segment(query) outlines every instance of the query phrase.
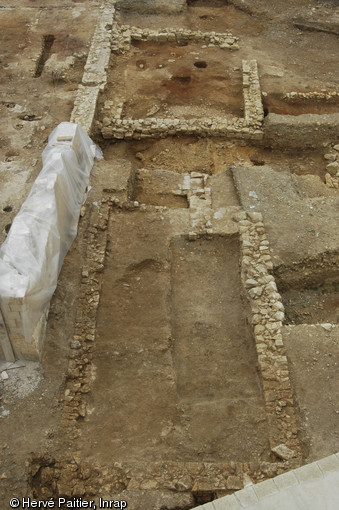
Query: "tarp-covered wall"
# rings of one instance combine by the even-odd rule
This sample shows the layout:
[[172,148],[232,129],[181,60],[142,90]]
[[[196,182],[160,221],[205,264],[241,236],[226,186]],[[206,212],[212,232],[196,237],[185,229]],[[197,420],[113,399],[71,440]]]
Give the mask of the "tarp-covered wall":
[[6,240],[0,248],[0,305],[5,321],[9,338],[17,355],[25,357],[24,349],[16,344],[20,331],[26,343],[31,343],[33,333],[40,319],[46,311],[57,284],[57,279],[65,256],[76,235],[80,209],[85,199],[90,175],[97,149],[93,142],[77,124],[62,122],[50,135],[48,144],[42,155],[43,167],[28,196],[14,220]]

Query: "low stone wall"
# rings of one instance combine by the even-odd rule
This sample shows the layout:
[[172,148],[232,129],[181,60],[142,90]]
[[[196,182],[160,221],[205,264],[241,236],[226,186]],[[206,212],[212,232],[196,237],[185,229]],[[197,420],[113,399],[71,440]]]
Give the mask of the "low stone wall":
[[112,118],[109,125],[102,127],[101,132],[105,139],[132,139],[155,138],[164,138],[168,136],[178,136],[189,135],[211,137],[226,137],[246,139],[262,139],[263,133],[260,129],[255,129],[250,123],[243,119],[227,120],[220,118],[181,119],[175,118],[146,118],[134,120],[132,119],[116,119]]
[[239,118],[225,119],[221,117],[215,118],[196,118],[190,119],[168,118],[145,118],[139,119],[121,118],[122,109],[119,103],[109,112],[105,104],[101,132],[104,138],[131,139],[139,139],[152,137],[161,138],[174,135],[179,136],[185,135],[206,136],[215,136],[258,140],[262,139],[263,133],[261,129],[264,115],[261,99],[261,93],[256,60],[251,61],[243,61],[243,82],[245,113],[245,118]]
[[241,275],[244,288],[251,310],[251,320],[253,327],[259,366],[262,378],[262,384],[269,427],[269,440],[272,451],[276,453],[282,445],[287,446],[287,458],[301,458],[301,452],[297,434],[297,430],[292,391],[290,383],[288,365],[282,338],[281,329],[284,318],[284,308],[274,278],[269,272],[273,269],[268,242],[261,214],[254,212],[239,212],[233,218],[238,221],[242,252],[241,267]]
[[97,106],[97,102],[100,90],[100,86],[85,86],[80,83],[78,90],[73,109],[71,116],[71,122],[78,123],[83,127],[87,134],[91,133],[92,128]]
[[120,26],[115,22],[112,33],[112,52],[119,53],[127,53],[131,48],[132,41],[138,41],[162,43],[187,44],[188,43],[202,43],[209,47],[218,47],[222,49],[229,49],[234,50],[239,49],[238,42],[238,38],[234,36],[229,32],[225,33],[196,31],[185,29],[157,29],[159,30],[146,29],[125,25]]
[[322,147],[323,143],[331,141],[337,141],[339,137],[339,114],[326,114],[322,115],[312,114],[305,114],[296,116],[288,115],[282,115],[270,113],[265,119],[264,124],[264,145],[274,148],[280,147],[303,148],[301,149]]
[[249,60],[251,61],[242,60],[243,76],[243,90],[245,119],[255,128],[259,129],[262,127],[262,123],[264,119],[264,111],[262,101],[258,70],[256,60]]
[[219,47],[222,49],[238,49],[238,44],[237,46],[238,39],[230,33],[207,32],[199,31],[195,31],[184,29],[168,29],[154,30],[142,29],[137,27],[121,26],[121,32],[130,31],[131,40],[150,41],[161,43],[175,42],[179,44],[191,42],[195,43],[200,42],[207,44],[211,47]]
[[339,98],[339,92],[335,91],[330,91],[322,90],[320,91],[298,92],[290,92],[285,94],[283,98],[289,102],[304,101],[319,101],[336,102]]
[[111,53],[111,39],[114,20],[115,8],[115,0],[106,0],[100,8],[99,21],[96,27],[92,40],[83,74],[82,82],[79,86],[73,109],[71,116],[71,122],[81,125],[88,135],[91,133],[99,93],[105,88],[107,80],[107,69]]
[[87,265],[82,268],[79,301],[75,321],[74,335],[70,345],[71,352],[67,375],[68,380],[64,395],[63,423],[71,426],[68,430],[70,439],[76,439],[80,433],[76,425],[78,417],[86,415],[86,407],[83,401],[83,395],[89,392],[89,385],[93,368],[91,364],[92,350],[96,332],[96,318],[100,297],[100,293],[102,282],[100,277],[104,267],[105,253],[107,241],[107,227],[110,209],[108,200],[104,199],[97,208],[92,209],[88,232]]

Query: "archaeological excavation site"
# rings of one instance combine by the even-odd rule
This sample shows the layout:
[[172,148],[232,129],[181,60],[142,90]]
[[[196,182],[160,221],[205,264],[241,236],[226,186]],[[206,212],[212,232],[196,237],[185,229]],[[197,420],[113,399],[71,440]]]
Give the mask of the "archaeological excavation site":
[[339,499],[339,0],[0,0],[0,8],[0,398],[0,508],[127,508],[131,510],[337,510]]

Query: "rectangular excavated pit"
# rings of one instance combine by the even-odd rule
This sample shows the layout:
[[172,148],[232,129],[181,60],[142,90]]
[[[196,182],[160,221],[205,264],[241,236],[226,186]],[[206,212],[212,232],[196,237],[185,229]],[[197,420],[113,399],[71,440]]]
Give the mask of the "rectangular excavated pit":
[[296,265],[278,267],[275,272],[277,285],[285,308],[286,324],[307,324],[328,323],[339,324],[339,279],[338,264],[339,256],[336,251],[323,253],[316,258],[306,260]]
[[144,212],[113,212],[109,227],[109,254],[106,258],[104,280],[99,309],[96,341],[93,362],[96,369],[82,435],[84,453],[88,459],[100,456],[101,462],[120,461],[152,462],[157,460],[224,462],[228,460],[247,461],[251,459],[267,459],[268,441],[266,416],[259,378],[256,371],[256,356],[250,330],[247,325],[240,296],[239,247],[237,238],[216,237],[191,243],[180,235],[186,210],[167,210],[160,214],[156,210]]
[[282,300],[285,307],[286,324],[296,324],[339,323],[339,275],[335,278],[325,279],[316,283],[306,283],[297,287],[289,287],[281,291]]
[[174,192],[179,189],[182,182],[182,178],[180,174],[165,170],[154,170],[141,169],[136,172],[136,184],[133,198],[137,200],[140,203],[158,206],[164,206],[175,209],[184,208],[188,208],[188,202],[187,197]]
[[50,54],[51,49],[55,39],[55,35],[50,34],[48,35],[43,36],[41,53],[37,61],[34,76],[36,78],[41,76],[44,66]]
[[173,356],[178,396],[182,412],[189,425],[189,443],[196,457],[204,460],[236,458],[246,459],[264,453],[266,446],[266,423],[264,407],[258,375],[256,371],[256,354],[250,329],[246,321],[244,306],[241,297],[239,267],[239,243],[237,237],[215,237],[211,240],[201,239],[195,242],[190,242],[183,238],[176,239],[171,243],[172,263],[171,267]]
[[307,114],[317,114],[322,115],[327,114],[338,113],[339,109],[339,98],[336,96],[330,99],[309,99],[297,98],[293,100],[289,100],[284,97],[283,94],[279,94],[271,93],[263,99],[263,104],[267,114],[270,113],[295,116]]
[[[189,43],[184,46],[174,43],[164,43],[136,41],[133,44],[133,53],[126,62],[126,57],[112,56],[112,68],[108,72],[108,86],[100,101],[100,105],[108,101],[117,101],[117,97],[124,102],[123,118],[160,118],[173,117],[189,119],[199,117],[243,117],[243,107],[241,61],[227,50],[214,47],[213,50],[202,43]],[[110,115],[108,111],[103,111],[103,118]]]

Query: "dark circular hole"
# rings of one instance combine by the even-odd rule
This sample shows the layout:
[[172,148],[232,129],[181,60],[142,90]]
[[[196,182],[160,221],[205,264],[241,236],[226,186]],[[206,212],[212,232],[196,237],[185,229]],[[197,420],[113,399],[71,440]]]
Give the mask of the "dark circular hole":
[[258,159],[253,157],[254,158],[250,158],[250,160],[253,164],[255,166],[261,166],[265,165],[265,161],[259,158]]
[[136,62],[136,66],[140,69],[145,69],[146,67],[146,61],[144,60],[137,60]]
[[191,79],[191,77],[189,76],[179,76],[175,75],[177,76],[172,76],[171,80],[182,84],[186,84],[190,83]]
[[206,68],[207,66],[207,62],[205,61],[198,61],[194,63],[194,66],[198,68]]
[[12,210],[12,206],[8,205],[9,206],[5,206],[3,209],[4,212],[11,212]]
[[269,110],[266,108],[264,108],[264,117],[265,117],[269,114]]
[[8,224],[5,226],[5,231],[7,235],[10,229],[12,224]]

